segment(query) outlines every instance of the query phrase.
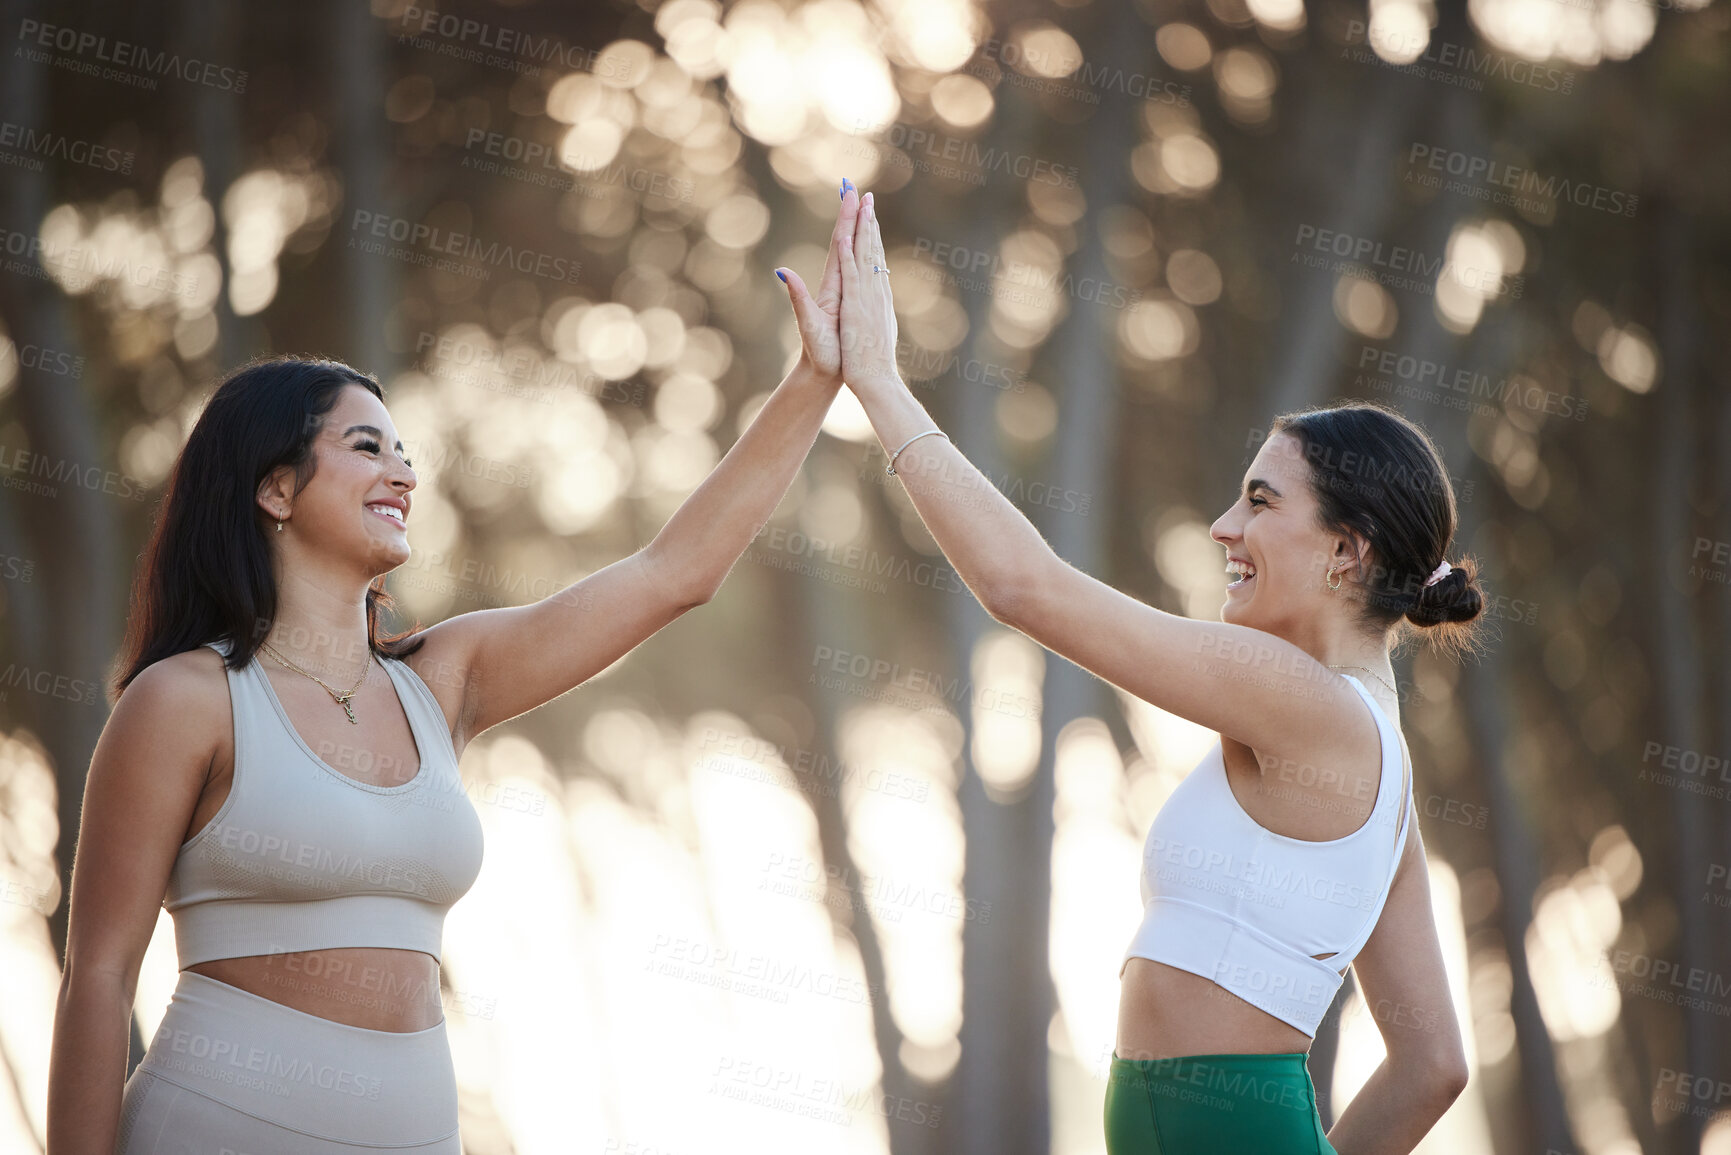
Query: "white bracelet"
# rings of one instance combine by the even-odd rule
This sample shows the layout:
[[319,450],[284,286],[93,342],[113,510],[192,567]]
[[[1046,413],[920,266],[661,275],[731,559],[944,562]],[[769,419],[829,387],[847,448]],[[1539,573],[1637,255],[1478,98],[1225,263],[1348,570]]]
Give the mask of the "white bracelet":
[[927,436],[936,435],[949,440],[948,435],[941,430],[935,428],[915,435],[906,442],[892,455],[886,468],[886,474],[893,476],[896,472],[894,467],[896,459],[915,441]]

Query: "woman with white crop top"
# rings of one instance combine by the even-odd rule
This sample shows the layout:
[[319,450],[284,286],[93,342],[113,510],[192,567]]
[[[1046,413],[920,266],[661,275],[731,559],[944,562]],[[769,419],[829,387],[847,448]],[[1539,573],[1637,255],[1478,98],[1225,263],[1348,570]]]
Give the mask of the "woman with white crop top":
[[[867,193],[855,232],[842,243],[843,378],[856,394],[925,525],[988,613],[1142,700],[1220,733],[1220,742],[1177,788],[1150,828],[1141,882],[1146,914],[1122,966],[1119,1030],[1106,1096],[1106,1141],[1110,1153],[1408,1153],[1464,1087],[1468,1075],[1435,927],[1389,653],[1409,624],[1451,647],[1465,644],[1482,606],[1473,563],[1444,560],[1456,523],[1453,494],[1434,446],[1418,427],[1388,408],[1363,402],[1279,417],[1245,473],[1239,498],[1211,527],[1231,576],[1219,622],[1194,620],[1156,610],[1071,567],[937,428],[896,371],[896,320],[873,198]],[[1407,1014],[1376,1016],[1389,1055],[1325,1136],[1305,1062],[1310,1042],[1349,964],[1371,1006],[1407,1008]]]
[[[416,475],[374,379],[336,361],[289,358],[250,363],[221,383],[188,436],[137,577],[134,609],[110,715],[90,765],[71,887],[69,937],[50,1060],[48,1143],[52,1155],[335,1155],[366,1151],[460,1153],[456,1086],[439,991],[440,938],[445,912],[475,881],[482,859],[480,822],[456,769],[463,747],[478,734],[578,687],[690,608],[706,603],[782,498],[839,390],[839,243],[853,229],[859,194],[844,184],[827,264],[815,297],[792,270],[780,270],[803,346],[797,362],[718,465],[644,548],[533,604],[463,613],[412,634],[381,635],[382,576],[408,561]],[[173,915],[181,970],[173,998],[140,1065],[127,1077],[129,1027],[138,972],[161,907]]]

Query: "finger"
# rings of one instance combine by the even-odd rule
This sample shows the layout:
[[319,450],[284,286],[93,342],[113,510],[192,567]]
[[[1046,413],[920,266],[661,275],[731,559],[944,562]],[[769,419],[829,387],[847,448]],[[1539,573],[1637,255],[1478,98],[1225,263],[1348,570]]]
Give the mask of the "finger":
[[864,247],[870,259],[881,266],[885,259],[885,248],[882,240],[880,227],[875,211],[875,199],[868,193],[863,205],[867,235],[867,241]]
[[844,230],[839,230],[836,238],[838,271],[841,295],[841,300],[845,303],[851,298],[858,300],[859,284],[859,271],[855,252],[856,212],[854,222],[850,222],[850,227]]
[[852,236],[859,208],[859,194],[856,186],[844,177],[840,191],[838,214],[817,295],[819,300],[827,303],[838,299],[842,286],[839,261],[840,239],[844,234]]
[[776,274],[786,285],[796,321],[802,332],[812,331],[812,327],[817,324],[819,311],[803,281],[795,271],[783,267],[775,270]]
[[881,293],[884,314],[893,322],[893,295],[886,264],[886,251],[882,240],[880,226],[875,210],[875,198],[868,193],[862,203],[863,229],[866,239],[866,247],[872,263],[884,268],[885,272],[872,274],[873,290]]

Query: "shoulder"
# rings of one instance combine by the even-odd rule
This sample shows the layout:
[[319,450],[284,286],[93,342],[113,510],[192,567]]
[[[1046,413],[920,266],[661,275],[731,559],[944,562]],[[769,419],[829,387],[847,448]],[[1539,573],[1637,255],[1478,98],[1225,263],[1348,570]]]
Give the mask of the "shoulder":
[[115,705],[114,717],[126,719],[127,724],[155,729],[159,725],[179,732],[184,736],[226,736],[231,709],[224,657],[208,646],[201,646],[159,660],[142,669],[121,694]]
[[200,645],[192,649],[171,655],[150,664],[140,671],[128,688],[128,692],[143,686],[152,687],[147,692],[160,692],[165,689],[177,689],[191,691],[216,688],[218,682],[226,684],[226,664],[223,656],[207,645]]
[[183,770],[188,788],[205,779],[232,749],[231,709],[222,656],[203,646],[158,660],[140,671],[120,694],[98,740],[90,768],[89,787],[111,779],[120,785],[100,788],[132,791],[124,796],[136,803],[166,777],[175,781]]

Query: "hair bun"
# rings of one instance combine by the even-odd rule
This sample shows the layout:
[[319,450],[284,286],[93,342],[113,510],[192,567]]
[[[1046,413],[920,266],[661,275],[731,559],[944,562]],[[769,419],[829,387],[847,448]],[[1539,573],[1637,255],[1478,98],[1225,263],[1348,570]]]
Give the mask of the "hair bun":
[[1472,621],[1484,611],[1484,597],[1478,585],[1476,568],[1469,559],[1464,558],[1433,584],[1420,588],[1411,607],[1404,614],[1408,620],[1421,627],[1429,627],[1447,623]]

